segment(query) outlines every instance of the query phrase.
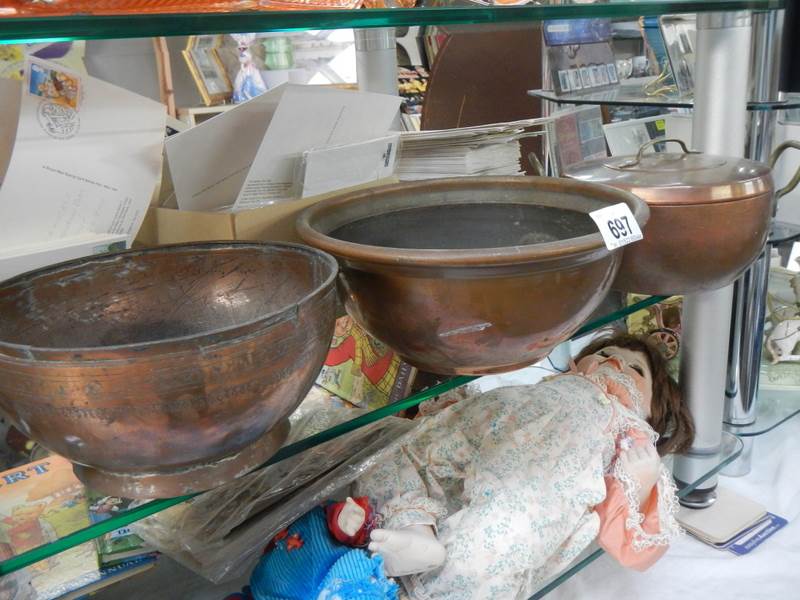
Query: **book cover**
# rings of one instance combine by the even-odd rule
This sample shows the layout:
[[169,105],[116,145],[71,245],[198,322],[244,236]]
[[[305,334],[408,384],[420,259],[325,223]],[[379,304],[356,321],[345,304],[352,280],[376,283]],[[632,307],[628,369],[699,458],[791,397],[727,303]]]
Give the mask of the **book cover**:
[[[132,531],[130,527],[126,526],[103,535],[95,540],[101,565],[106,566],[123,560],[153,552],[152,548],[146,545],[144,541]],[[135,500],[102,495],[96,492],[89,491],[89,517],[92,523],[102,522],[108,519],[113,515],[126,511],[134,506]]]
[[[57,539],[89,525],[88,505],[84,488],[74,475],[71,463],[60,456],[52,456],[0,473],[0,561],[7,559]],[[7,600],[20,600],[25,599],[50,600],[79,587],[97,580],[100,576],[97,554],[93,542],[87,542],[37,563],[27,568],[0,579],[0,598]]]
[[331,347],[317,381],[317,385],[359,407],[372,409],[380,407],[404,398],[408,394],[416,372],[414,368],[401,360],[392,350],[373,338],[349,317],[345,316],[337,320]]

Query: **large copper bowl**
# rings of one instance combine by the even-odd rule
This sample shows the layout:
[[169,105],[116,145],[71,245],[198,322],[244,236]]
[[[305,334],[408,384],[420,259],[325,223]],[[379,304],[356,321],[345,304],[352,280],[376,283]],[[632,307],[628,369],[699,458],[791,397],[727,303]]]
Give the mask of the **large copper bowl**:
[[342,293],[347,310],[359,324],[418,368],[442,374],[485,374],[515,369],[543,358],[557,344],[571,335],[605,297],[619,265],[622,251],[609,252],[588,212],[616,203],[626,202],[642,227],[649,216],[646,204],[631,194],[603,186],[545,178],[511,177],[471,177],[399,184],[349,193],[319,203],[303,212],[298,221],[298,232],[306,242],[333,254],[340,260]]
[[733,282],[762,252],[766,241],[773,209],[773,183],[769,167],[765,164],[745,159],[692,152],[643,154],[644,146],[638,155],[598,159],[577,164],[567,169],[566,176],[577,180],[610,185],[635,194],[648,203],[651,214],[644,240],[626,250],[622,266],[613,287],[619,290],[659,295],[695,293],[717,289]]
[[217,486],[257,466],[280,447],[286,434],[285,419],[307,393],[324,361],[334,329],[336,261],[331,257],[314,249],[294,245],[246,243],[203,243],[89,257],[26,274],[0,284],[0,407],[24,433],[74,462],[76,474],[94,490],[129,497],[172,496]]

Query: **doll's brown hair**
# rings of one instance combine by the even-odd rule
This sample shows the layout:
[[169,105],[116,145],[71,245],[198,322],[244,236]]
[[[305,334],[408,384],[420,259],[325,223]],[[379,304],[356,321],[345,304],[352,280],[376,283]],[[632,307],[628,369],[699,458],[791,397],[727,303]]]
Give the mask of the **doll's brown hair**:
[[694,439],[695,430],[692,417],[682,399],[678,385],[669,375],[666,360],[656,345],[647,339],[627,334],[619,334],[601,338],[592,342],[575,357],[575,362],[608,346],[613,346],[643,353],[647,357],[653,383],[651,413],[648,422],[659,435],[658,450],[661,455],[684,452],[689,449]]

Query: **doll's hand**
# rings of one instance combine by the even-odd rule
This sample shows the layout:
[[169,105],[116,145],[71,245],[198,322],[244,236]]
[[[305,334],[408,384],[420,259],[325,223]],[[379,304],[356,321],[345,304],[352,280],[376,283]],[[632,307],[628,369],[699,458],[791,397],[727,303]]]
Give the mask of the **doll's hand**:
[[387,576],[394,577],[425,572],[442,566],[446,558],[446,551],[443,545],[438,541],[432,528],[426,525],[416,525],[397,530],[376,529],[371,532],[371,542],[368,547],[369,550],[380,555],[384,561],[385,572]]
[[355,536],[358,531],[362,528],[366,520],[366,511],[360,506],[350,497],[348,497],[337,518],[337,524],[340,530],[348,536]]
[[639,502],[640,506],[647,500],[654,486],[658,481],[660,473],[661,460],[654,446],[647,443],[647,445],[632,448],[622,453],[620,457],[624,469],[633,479],[639,483]]

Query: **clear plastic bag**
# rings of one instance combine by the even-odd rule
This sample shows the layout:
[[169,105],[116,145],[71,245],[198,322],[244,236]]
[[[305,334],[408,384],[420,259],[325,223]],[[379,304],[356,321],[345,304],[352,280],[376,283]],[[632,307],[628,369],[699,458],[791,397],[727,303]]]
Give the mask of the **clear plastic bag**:
[[[157,549],[209,580],[216,583],[243,576],[251,571],[271,538],[316,505],[335,496],[383,457],[391,445],[416,425],[408,419],[389,417],[320,445],[178,505],[133,525],[134,531]],[[323,394],[311,395],[291,417],[291,430],[287,445],[363,414],[363,410],[333,406]]]

